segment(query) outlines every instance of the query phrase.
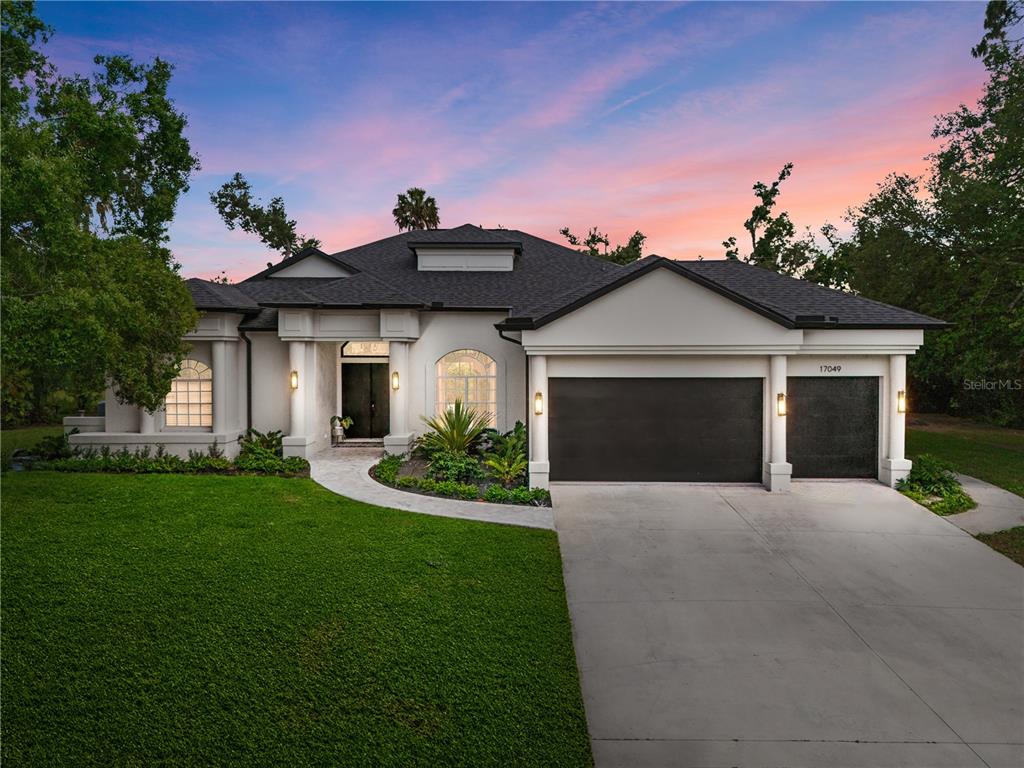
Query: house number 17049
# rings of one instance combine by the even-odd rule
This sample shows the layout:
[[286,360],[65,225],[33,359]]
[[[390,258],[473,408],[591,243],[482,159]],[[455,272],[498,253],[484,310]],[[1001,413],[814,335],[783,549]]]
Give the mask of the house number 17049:
[[819,366],[822,373],[839,373],[843,367],[840,365],[836,365],[827,364]]

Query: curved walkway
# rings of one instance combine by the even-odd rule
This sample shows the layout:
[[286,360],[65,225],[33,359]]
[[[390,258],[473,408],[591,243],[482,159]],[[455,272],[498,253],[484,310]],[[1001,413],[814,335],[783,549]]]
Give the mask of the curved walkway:
[[310,458],[312,479],[332,492],[363,502],[401,510],[439,516],[554,530],[552,508],[463,501],[433,497],[397,490],[379,483],[369,476],[368,471],[383,455],[382,449],[353,448],[330,448],[319,452]]
[[966,512],[945,516],[945,520],[974,535],[980,534],[993,533],[1024,525],[1024,498],[982,480],[962,474],[958,476],[966,493],[977,502],[977,507]]

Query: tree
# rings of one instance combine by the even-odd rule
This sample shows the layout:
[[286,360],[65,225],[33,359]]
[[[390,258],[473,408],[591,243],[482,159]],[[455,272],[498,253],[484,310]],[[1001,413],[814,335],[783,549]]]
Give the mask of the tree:
[[582,252],[621,265],[625,265],[641,259],[643,245],[647,238],[641,231],[636,231],[629,239],[625,245],[620,244],[609,250],[610,242],[608,235],[600,232],[597,227],[592,227],[585,238],[581,238],[573,234],[567,226],[560,230],[560,234],[572,245]]
[[[768,185],[758,180],[753,186],[754,195],[759,201],[744,224],[750,239],[751,251],[741,257],[744,261],[788,275],[799,275],[813,260],[815,249],[813,237],[808,232],[803,238],[796,238],[795,227],[787,212],[773,213],[781,190],[781,184],[792,174],[793,162],[785,164],[775,181]],[[732,236],[723,242],[728,259],[741,259],[736,237]]]
[[159,405],[187,348],[182,339],[198,320],[190,297],[169,251],[162,246],[176,204],[198,164],[183,133],[186,122],[166,94],[173,68],[161,59],[139,66],[125,56],[96,57],[97,74],[59,76],[38,48],[53,32],[36,17],[33,2],[4,2],[1,7],[0,104],[4,149],[0,159],[4,188],[0,235],[3,263],[0,287],[2,302],[3,420],[42,417],[46,396],[59,389],[81,398],[111,383],[118,398],[152,409]]
[[409,189],[403,194],[398,194],[396,205],[392,212],[396,224],[400,231],[409,231],[417,229],[437,229],[440,225],[439,211],[436,200],[422,189],[414,187]]
[[1024,256],[1024,57],[1020,38],[1011,36],[1022,20],[1021,3],[992,2],[987,6],[984,38],[973,50],[990,74],[983,93],[975,108],[964,106],[938,118],[932,137],[941,141],[925,177],[890,175],[869,199],[846,214],[853,233],[840,247],[819,255],[810,275],[827,284],[829,275],[845,275],[844,284],[861,295],[952,321],[952,329],[930,332],[923,348],[909,362],[916,408],[968,415],[1014,426],[1024,426]]
[[237,227],[248,233],[258,235],[261,241],[270,248],[280,252],[284,259],[309,247],[319,248],[321,244],[320,240],[296,234],[296,221],[288,218],[282,197],[274,197],[267,206],[261,205],[259,200],[253,198],[251,186],[241,173],[235,173],[229,181],[224,183],[217,191],[208,196],[230,231]]

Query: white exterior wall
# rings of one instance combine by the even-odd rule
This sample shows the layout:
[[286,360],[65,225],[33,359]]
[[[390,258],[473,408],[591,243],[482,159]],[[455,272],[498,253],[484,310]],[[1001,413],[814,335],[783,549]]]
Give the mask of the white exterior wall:
[[276,333],[264,332],[253,332],[248,334],[252,344],[252,427],[262,432],[280,430],[287,435],[289,428],[289,401],[290,393],[288,381],[289,368],[287,343],[280,340]]
[[338,363],[339,344],[335,342],[319,342],[314,344],[315,364],[314,376],[315,380],[314,403],[311,423],[307,425],[307,431],[314,441],[311,449],[316,450],[330,445],[331,417],[336,414],[337,399]]
[[520,345],[500,339],[494,325],[506,318],[503,313],[475,312],[423,312],[420,317],[420,338],[410,345],[409,379],[410,377],[408,429],[419,435],[425,429],[420,416],[434,414],[436,399],[436,363],[444,354],[459,349],[476,349],[496,360],[497,380],[496,427],[507,432],[517,420],[526,422],[525,385],[525,355]]

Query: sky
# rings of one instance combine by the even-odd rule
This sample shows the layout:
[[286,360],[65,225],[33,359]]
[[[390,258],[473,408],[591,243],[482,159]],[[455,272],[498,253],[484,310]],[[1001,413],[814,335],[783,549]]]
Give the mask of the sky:
[[421,185],[438,200],[442,226],[503,226],[559,241],[562,226],[582,234],[595,225],[621,243],[637,228],[649,237],[645,251],[673,258],[721,258],[725,237],[738,236],[753,204],[752,183],[772,180],[786,161],[796,166],[779,199],[799,227],[841,224],[846,209],[863,201],[889,172],[923,173],[935,116],[978,99],[985,71],[969,50],[981,37],[984,3],[548,3],[40,3],[37,13],[57,30],[45,51],[63,73],[90,71],[93,54],[128,54],[141,61],[159,56],[176,65],[170,95],[188,118],[187,136],[202,165],[179,204],[168,243],[186,276],[244,278],[278,257],[251,235],[227,230],[207,197],[236,171],[244,173],[261,199],[281,195],[300,233],[319,238],[330,253],[396,233],[391,213],[397,193]]

